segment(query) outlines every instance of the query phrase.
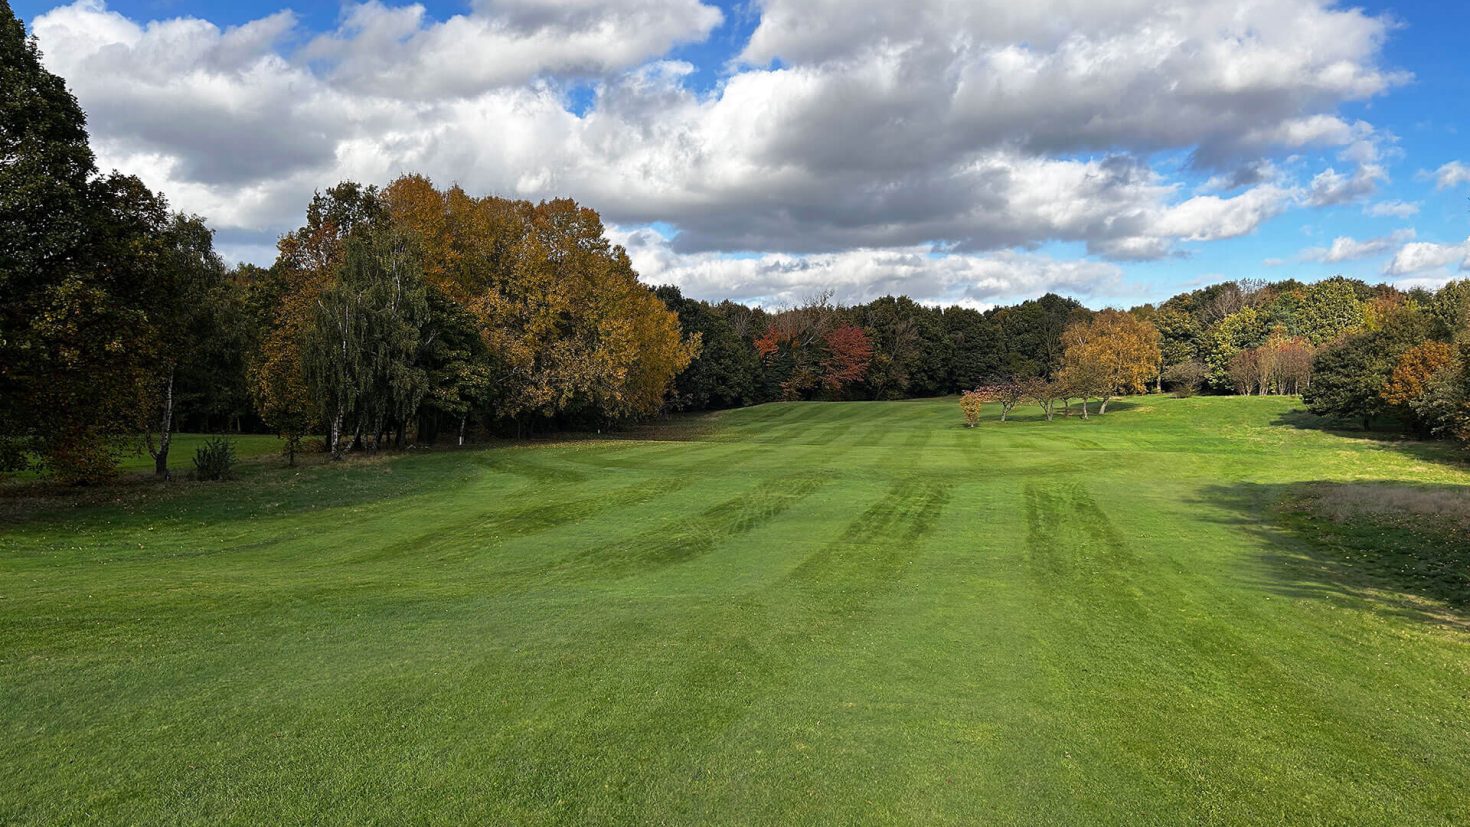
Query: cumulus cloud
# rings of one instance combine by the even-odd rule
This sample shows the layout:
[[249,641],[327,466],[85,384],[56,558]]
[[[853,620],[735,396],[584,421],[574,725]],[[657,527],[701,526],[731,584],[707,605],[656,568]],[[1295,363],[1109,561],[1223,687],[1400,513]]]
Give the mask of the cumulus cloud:
[[1303,260],[1334,263],[1365,258],[1386,252],[1414,239],[1416,234],[1412,228],[1406,228],[1384,236],[1362,240],[1346,236],[1336,237],[1329,247],[1308,248],[1298,256]]
[[1452,161],[1443,165],[1433,172],[1422,173],[1420,177],[1429,178],[1435,182],[1436,189],[1441,190],[1453,188],[1470,182],[1470,166],[1460,161]]
[[1446,244],[1426,242],[1409,243],[1400,248],[1385,268],[1384,274],[1398,276],[1420,273],[1441,268],[1455,267],[1461,270],[1470,269],[1470,238],[1460,244]]
[[[337,29],[313,35],[286,11],[232,29],[189,18],[141,23],[109,10],[98,0],[79,0],[33,21],[49,65],[68,79],[87,109],[101,160],[140,174],[182,206],[231,231],[242,251],[295,223],[310,192],[344,178],[380,183],[409,170],[477,191],[532,198],[571,194],[625,227],[660,221],[679,227],[674,240],[644,249],[640,261],[685,275],[779,286],[772,273],[860,274],[884,285],[895,272],[939,296],[992,277],[998,267],[1033,274],[1036,286],[1110,278],[1111,263],[1056,261],[1024,252],[1053,241],[1075,242],[1093,256],[1122,261],[1181,255],[1192,244],[1245,235],[1288,208],[1362,201],[1385,178],[1373,125],[1340,114],[1343,103],[1371,98],[1407,79],[1380,64],[1390,22],[1325,0],[1206,0],[1185,4],[1140,0],[1008,0],[884,2],[877,0],[763,0],[755,31],[714,89],[695,88],[690,65],[667,58],[677,45],[709,38],[723,22],[720,10],[701,0],[476,0],[466,13],[436,21],[421,6],[372,1],[347,6]],[[1339,164],[1300,184],[1289,181],[1270,156],[1310,150],[1336,152]],[[1190,193],[1179,171],[1156,163],[1159,153],[1186,156],[1217,185]],[[590,108],[568,106],[568,89],[587,83],[595,90]],[[954,254],[941,267],[924,252],[937,244]]]
[[544,75],[574,75],[601,76],[635,67],[660,56],[679,43],[704,39],[724,19],[719,9],[696,0],[621,0],[615,4],[596,0],[480,0],[473,13],[456,15],[441,23],[429,21],[423,5],[389,6],[376,0],[350,7],[339,30],[312,40],[302,57],[329,62],[329,77],[340,86],[361,94],[402,97],[417,100],[472,96],[494,88],[523,84]]

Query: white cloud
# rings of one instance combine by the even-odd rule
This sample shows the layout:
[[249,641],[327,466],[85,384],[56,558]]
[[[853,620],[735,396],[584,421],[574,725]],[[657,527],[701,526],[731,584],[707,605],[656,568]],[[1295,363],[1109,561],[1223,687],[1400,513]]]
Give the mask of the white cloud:
[[1402,229],[1389,235],[1362,240],[1346,236],[1336,237],[1329,247],[1310,248],[1301,252],[1299,258],[1303,260],[1334,263],[1365,258],[1386,252],[1414,239],[1417,233],[1412,229]]
[[1470,269],[1470,238],[1466,242],[1457,244],[1445,244],[1426,242],[1409,243],[1400,248],[1384,270],[1387,275],[1401,276],[1454,266],[1461,270]]
[[[1070,265],[1091,278],[1114,272],[1095,262],[1068,263],[1004,250],[1060,241],[1081,243],[1091,254],[1121,261],[1179,255],[1181,245],[1246,235],[1288,208],[1360,200],[1384,179],[1373,125],[1341,116],[1341,103],[1373,97],[1407,78],[1379,65],[1388,22],[1324,0],[1205,0],[1185,5],[1154,0],[918,1],[909,5],[876,0],[764,0],[760,25],[714,90],[691,89],[691,66],[666,59],[676,44],[707,38],[721,24],[721,11],[699,0],[478,0],[467,13],[436,22],[419,6],[349,5],[337,30],[312,37],[287,11],[232,29],[189,18],[139,24],[93,0],[80,0],[33,21],[49,65],[68,79],[86,108],[102,162],[140,173],[178,204],[234,231],[241,251],[296,223],[310,192],[345,178],[380,183],[411,170],[476,191],[532,198],[571,194],[626,227],[663,220],[681,229],[668,251],[682,274],[697,265],[734,280],[755,260],[780,273],[784,254],[805,273],[857,272],[886,285],[888,272],[953,284],[1005,266],[1061,284]],[[1327,169],[1305,186],[1288,181],[1269,155],[1334,147],[1347,170]],[[1191,155],[1195,166],[1221,172],[1216,186],[1190,196],[1178,171],[1150,162],[1160,152]],[[937,242],[954,251],[954,264],[906,268],[895,263]],[[587,82],[597,91],[589,111],[568,111],[568,85]],[[747,249],[775,255],[733,260],[713,253]]]
[[1364,212],[1368,215],[1378,217],[1408,218],[1418,214],[1420,210],[1420,205],[1412,202],[1398,201],[1384,201],[1371,204],[1364,208]]
[[1422,173],[1421,177],[1432,179],[1438,190],[1450,189],[1463,184],[1470,183],[1470,166],[1460,161],[1450,161],[1431,173]]
[[636,67],[662,55],[678,43],[702,40],[724,19],[719,9],[696,0],[622,0],[613,4],[596,0],[556,0],[547,3],[524,0],[484,0],[476,4],[476,13],[456,15],[441,23],[428,20],[423,5],[389,6],[375,0],[348,8],[340,29],[311,41],[302,57],[329,62],[329,77],[340,86],[365,95],[399,97],[419,101],[450,97],[471,97],[494,88],[525,84],[543,75],[584,75],[597,77]]
[[664,236],[647,229],[625,231],[614,228],[609,233],[626,247],[635,266],[648,284],[677,284],[686,295],[708,299],[724,299],[771,305],[795,303],[818,290],[830,288],[839,302],[863,302],[888,294],[903,293],[925,303],[982,307],[1052,291],[1087,297],[1108,294],[1121,284],[1122,270],[1115,265],[1084,260],[1062,260],[1040,254],[1002,251],[984,256],[940,252],[931,247],[856,249],[833,253],[798,255],[782,253],[736,256],[713,253],[679,254]]

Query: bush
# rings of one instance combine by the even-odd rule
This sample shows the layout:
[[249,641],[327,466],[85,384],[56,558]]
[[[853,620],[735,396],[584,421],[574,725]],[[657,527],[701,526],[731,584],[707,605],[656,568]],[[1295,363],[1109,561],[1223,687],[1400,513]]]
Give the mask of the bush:
[[236,462],[235,452],[232,442],[222,437],[217,437],[209,440],[197,450],[193,460],[195,468],[195,479],[209,481],[223,480],[229,477]]
[[978,390],[964,392],[961,401],[961,405],[967,427],[974,428],[978,424],[986,397],[982,391]]
[[1181,398],[1187,398],[1197,393],[1207,377],[1208,369],[1203,363],[1196,361],[1189,361],[1170,366],[1165,372],[1163,378],[1171,387],[1175,396]]

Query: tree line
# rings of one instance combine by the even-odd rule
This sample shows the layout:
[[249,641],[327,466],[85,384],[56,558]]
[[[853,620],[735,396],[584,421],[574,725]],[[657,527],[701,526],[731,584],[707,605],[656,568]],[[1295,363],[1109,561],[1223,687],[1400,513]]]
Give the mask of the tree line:
[[625,251],[608,240],[598,213],[566,198],[538,203],[472,194],[410,174],[380,188],[346,181],[313,196],[300,227],[282,237],[272,266],[226,265],[203,218],[178,213],[136,177],[97,170],[80,108],[61,80],[44,69],[35,45],[5,3],[0,6],[0,193],[0,470],[38,467],[61,481],[93,481],[112,474],[120,451],[140,445],[167,476],[172,435],[180,431],[277,433],[291,462],[310,438],[332,454],[545,430],[602,428],[669,412],[725,408],[778,400],[895,399],[965,393],[967,412],[981,401],[999,401],[1003,415],[1030,399],[1046,414],[1106,411],[1113,396],[1141,391],[1301,394],[1311,411],[1362,422],[1393,421],[1424,435],[1468,438],[1470,282],[1406,292],[1340,277],[1316,283],[1243,281],[1218,284],[1130,310],[1093,311],[1057,294],[989,310],[928,306],[899,295],[844,307],[824,292],[794,306],[766,308],[686,298],[673,286],[643,286]]

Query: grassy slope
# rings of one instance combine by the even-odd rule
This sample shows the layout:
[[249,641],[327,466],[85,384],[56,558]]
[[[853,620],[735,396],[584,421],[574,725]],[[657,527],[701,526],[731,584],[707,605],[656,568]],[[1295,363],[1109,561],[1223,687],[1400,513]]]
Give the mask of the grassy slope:
[[0,527],[0,821],[211,819],[352,822],[386,820],[768,822],[1183,821],[1459,823],[1470,813],[1470,635],[1442,616],[1334,576],[1270,508],[1307,481],[1467,484],[1470,474],[1432,447],[1402,446],[1290,427],[1283,399],[1134,399],[1103,420],[989,422],[968,432],[953,401],[772,405],[723,414],[689,441],[612,440],[432,454],[268,473],[124,506],[100,506]]

